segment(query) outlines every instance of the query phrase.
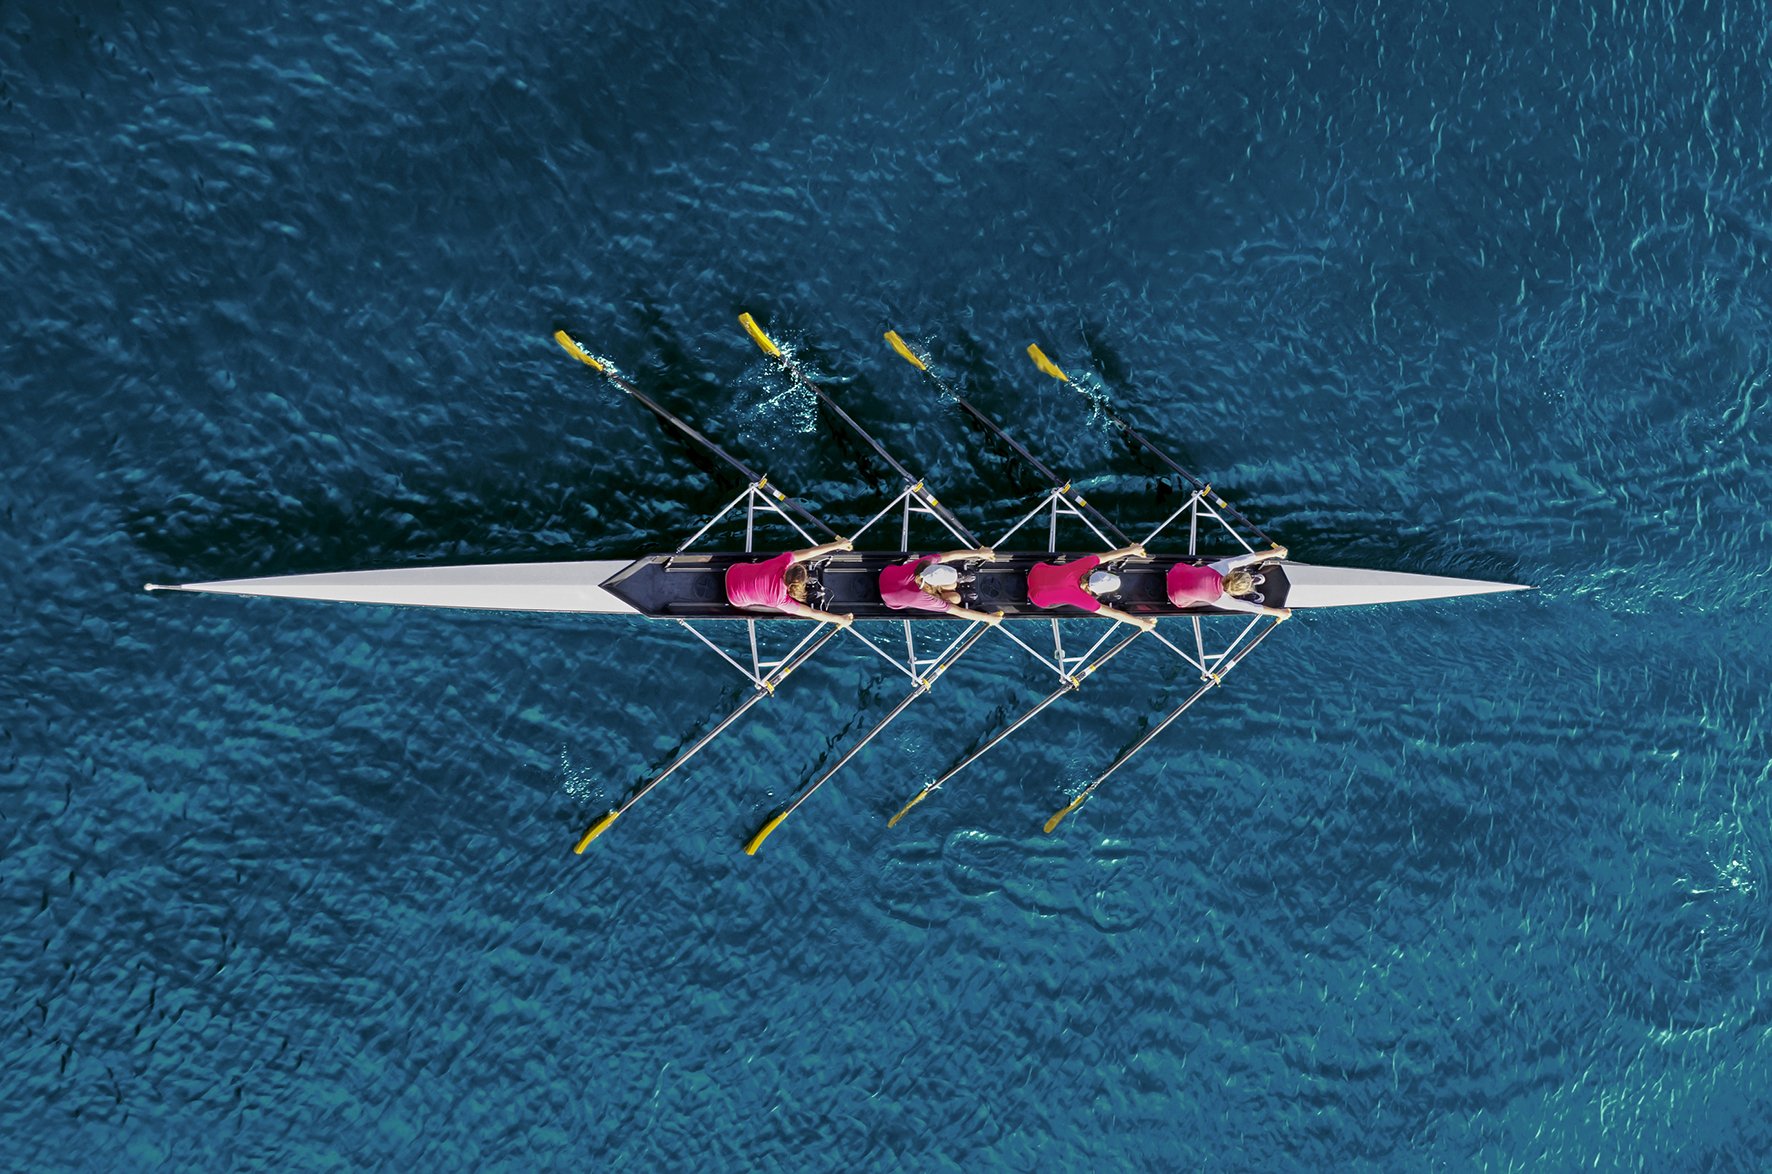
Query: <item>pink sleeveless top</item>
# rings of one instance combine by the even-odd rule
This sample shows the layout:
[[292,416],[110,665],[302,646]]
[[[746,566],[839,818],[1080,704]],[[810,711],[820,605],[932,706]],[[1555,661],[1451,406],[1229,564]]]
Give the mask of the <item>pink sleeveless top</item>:
[[1100,601],[1079,585],[1080,578],[1100,565],[1099,556],[1089,555],[1064,564],[1038,563],[1030,571],[1028,577],[1028,595],[1030,603],[1037,607],[1048,608],[1071,606],[1090,612],[1098,612],[1102,606]]
[[766,561],[734,564],[726,573],[725,585],[729,602],[736,607],[766,607],[785,611],[791,602],[785,583],[785,574],[793,559],[792,552],[785,552]]
[[1222,596],[1223,576],[1210,566],[1196,566],[1188,564],[1178,564],[1167,573],[1166,582],[1167,595],[1171,603],[1182,608],[1192,603],[1213,603]]
[[940,558],[932,554],[888,567],[881,572],[879,582],[882,599],[889,608],[901,610],[908,609],[947,611],[950,605],[945,600],[924,592],[915,581],[917,571]]

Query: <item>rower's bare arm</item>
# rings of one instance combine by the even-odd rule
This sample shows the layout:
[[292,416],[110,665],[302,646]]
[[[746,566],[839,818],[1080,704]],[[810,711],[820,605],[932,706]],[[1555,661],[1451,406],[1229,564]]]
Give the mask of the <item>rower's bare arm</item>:
[[854,615],[825,612],[792,600],[780,610],[794,617],[846,626],[853,622]]
[[1096,614],[1139,627],[1146,631],[1156,628],[1157,622],[1154,618],[1136,616],[1114,607],[1104,604],[1099,609]]
[[1103,563],[1112,562],[1129,558],[1147,558],[1148,554],[1142,543],[1136,543],[1109,552],[1099,557]]
[[977,548],[950,551],[940,554],[936,561],[940,563],[950,563],[964,561],[970,559],[977,559],[988,562],[995,561],[997,556],[993,548]]
[[792,552],[792,563],[798,564],[836,552],[853,550],[853,541],[846,538],[839,538],[830,542]]
[[945,614],[951,617],[965,620],[971,622],[981,622],[993,626],[1001,624],[1003,616],[1001,611],[990,613],[982,612],[959,606],[950,606]]
[[1214,562],[1214,568],[1219,569],[1221,574],[1273,560],[1285,560],[1288,556],[1287,548],[1277,545],[1268,550],[1250,552]]
[[1290,617],[1291,611],[1287,608],[1276,608],[1230,596],[1222,596],[1212,605],[1222,610],[1250,614],[1273,616],[1283,618]]

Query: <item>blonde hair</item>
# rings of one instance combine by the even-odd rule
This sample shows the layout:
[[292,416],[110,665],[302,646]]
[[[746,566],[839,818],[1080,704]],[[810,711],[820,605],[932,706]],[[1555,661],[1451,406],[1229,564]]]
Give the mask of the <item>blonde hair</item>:
[[808,595],[808,572],[805,565],[796,563],[789,566],[784,573],[784,582],[789,596],[797,602],[805,603]]
[[1252,574],[1245,570],[1234,570],[1223,578],[1222,591],[1226,594],[1238,596],[1250,593],[1255,589],[1255,582]]

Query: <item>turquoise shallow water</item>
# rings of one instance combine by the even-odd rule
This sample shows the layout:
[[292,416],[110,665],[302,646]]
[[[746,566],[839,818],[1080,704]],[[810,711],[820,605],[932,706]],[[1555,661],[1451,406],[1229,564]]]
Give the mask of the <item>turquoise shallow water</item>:
[[[0,1156],[10,1168],[660,1167],[1760,1169],[1772,1160],[1767,452],[1772,303],[1767,16],[1759,5],[1206,7],[687,5],[62,6],[0,8],[0,381],[2,922]],[[919,386],[878,340],[893,326],[942,357],[971,395],[1129,527],[1153,523],[1171,500],[1071,393],[1029,371],[1028,341],[1081,370],[1303,559],[1535,583],[1534,595],[1300,617],[1050,839],[1038,824],[1188,685],[1174,662],[1135,652],[890,832],[884,822],[918,784],[1045,690],[1011,649],[986,643],[750,860],[738,848],[764,815],[898,698],[878,662],[835,646],[578,858],[568,849],[585,823],[744,694],[684,633],[638,624],[142,595],[139,583],[370,566],[622,555],[673,544],[736,486],[561,354],[547,335],[562,324],[843,527],[869,515],[895,486],[767,371],[733,322],[744,309],[793,339],[880,437],[986,534],[1004,529],[1038,486]]]

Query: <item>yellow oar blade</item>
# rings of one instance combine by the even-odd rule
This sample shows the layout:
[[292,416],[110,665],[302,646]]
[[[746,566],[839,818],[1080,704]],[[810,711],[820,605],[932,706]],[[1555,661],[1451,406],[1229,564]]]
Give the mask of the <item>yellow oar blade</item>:
[[927,797],[932,792],[926,789],[920,792],[914,797],[888,821],[888,828],[893,827],[913,808]]
[[1050,835],[1063,819],[1080,807],[1087,798],[1086,794],[1080,796],[1071,803],[1048,819],[1044,825],[1044,833]]
[[573,357],[600,372],[605,370],[604,365],[587,351],[575,340],[562,330],[557,330],[553,336],[554,340]]
[[920,370],[927,371],[928,369],[924,361],[912,352],[897,333],[889,330],[885,333],[884,338],[901,357]]
[[740,323],[752,339],[767,355],[779,358],[783,356],[780,349],[763,331],[747,311],[739,316]]
[[1029,344],[1027,352],[1040,371],[1059,381],[1069,382],[1069,376],[1046,356],[1036,344]]
[[748,855],[755,855],[758,849],[769,835],[787,818],[789,812],[783,811],[772,818],[744,845],[744,852]]
[[620,814],[619,810],[611,810],[594,823],[587,831],[574,848],[575,854],[583,854],[587,847],[611,825]]

